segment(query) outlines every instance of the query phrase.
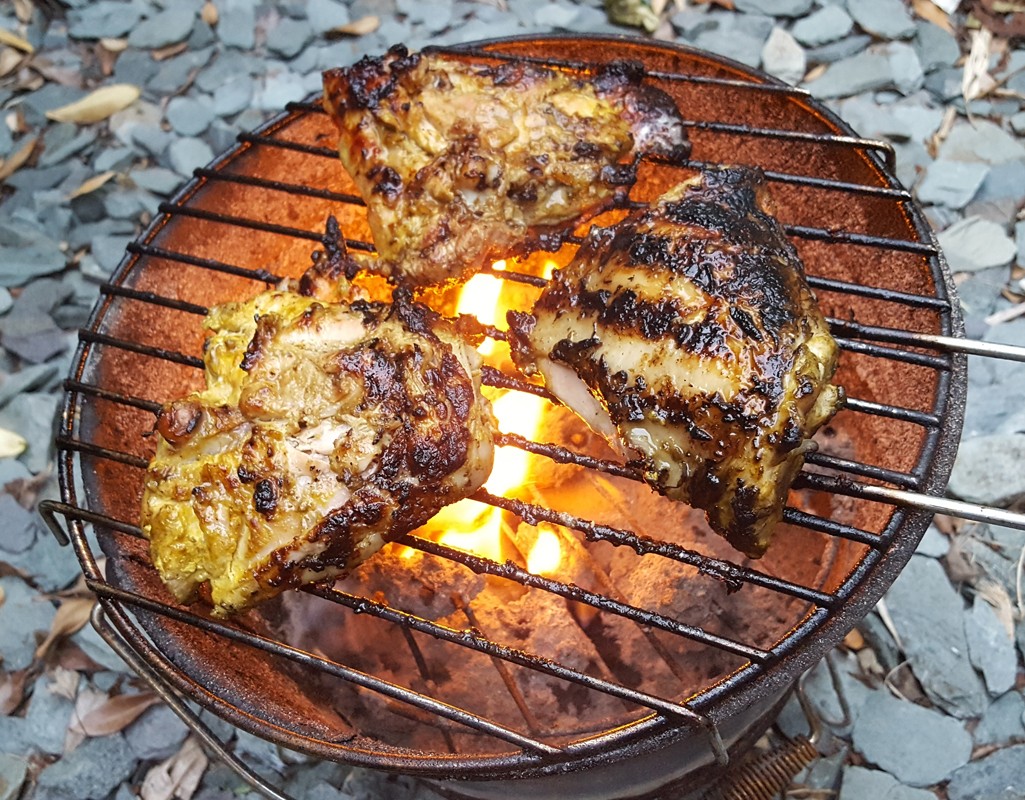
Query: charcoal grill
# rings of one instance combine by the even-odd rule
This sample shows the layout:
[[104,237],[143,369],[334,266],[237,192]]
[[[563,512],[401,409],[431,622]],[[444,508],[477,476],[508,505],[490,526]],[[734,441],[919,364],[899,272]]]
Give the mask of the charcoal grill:
[[[660,652],[685,642],[697,664],[720,665],[702,680],[683,679],[671,695],[651,692],[613,667],[586,671],[510,643],[505,631],[482,629],[470,602],[454,597],[463,625],[443,624],[411,610],[401,592],[358,594],[347,588],[312,588],[303,592],[335,616],[404,642],[397,669],[383,675],[361,669],[358,659],[296,647],[264,611],[224,623],[172,602],[155,576],[137,526],[141,478],[152,448],[153,416],[163,402],[196,385],[202,363],[200,317],[211,304],[250,295],[306,268],[329,214],[337,215],[350,250],[371,251],[363,207],[336,158],[334,129],[316,100],[295,104],[202,170],[169,202],[123,258],[81,335],[56,438],[62,501],[46,503],[43,511],[59,540],[73,543],[88,584],[99,598],[94,624],[217,752],[267,795],[282,798],[199,722],[196,704],[251,733],[313,756],[428,778],[443,792],[465,797],[638,797],[668,790],[693,791],[764,730],[799,675],[811,667],[873,607],[910,557],[935,512],[1025,528],[1021,515],[943,499],[963,419],[966,354],[1023,359],[1021,350],[966,341],[948,269],[917,206],[894,176],[894,153],[886,143],[862,138],[805,93],[731,61],[683,47],[617,37],[554,36],[497,40],[451,48],[449,54],[477,61],[523,59],[586,74],[605,59],[628,58],[644,63],[650,81],[675,97],[687,121],[694,160],[682,166],[645,158],[631,200],[642,201],[706,163],[754,164],[764,169],[786,230],[797,246],[843,354],[838,379],[849,395],[831,430],[847,445],[810,455],[785,514],[786,532],[763,562],[746,562],[726,551],[680,545],[667,530],[639,530],[517,497],[478,492],[475,500],[533,524],[549,523],[577,542],[596,541],[636,559],[687,566],[702,597],[759,594],[789,611],[780,628],[746,639],[628,602],[612,580],[583,588],[564,575],[535,576],[513,561],[503,563],[467,554],[413,533],[401,541],[419,554],[494,583],[564,602],[565,614],[631,625]],[[589,731],[540,725],[515,676],[536,674],[559,687],[557,698],[581,692],[616,702],[623,712]],[[447,701],[439,676],[471,657],[488,661],[520,716],[495,720],[466,703]],[[558,470],[581,470],[599,485],[635,478],[627,470],[561,442],[531,441],[507,434],[500,443],[532,453]],[[490,370],[485,382],[517,392],[545,395],[522,378]],[[332,705],[339,696],[370,705],[362,723]],[[539,285],[528,261],[501,274],[507,280]],[[398,734],[382,733],[366,719],[394,715]],[[557,254],[540,254],[564,264],[581,239],[577,235]],[[427,741],[404,738],[406,729],[426,730]]]

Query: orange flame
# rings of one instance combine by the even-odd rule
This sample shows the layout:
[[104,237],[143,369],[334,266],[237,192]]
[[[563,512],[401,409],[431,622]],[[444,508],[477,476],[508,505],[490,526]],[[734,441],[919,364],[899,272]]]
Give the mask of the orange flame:
[[[431,528],[442,532],[439,541],[443,544],[497,561],[503,561],[503,511],[466,500],[443,509],[431,522]],[[500,329],[505,329],[505,314],[509,307],[502,297],[505,281],[493,275],[478,274],[468,281],[460,294],[456,309],[457,313],[474,315],[481,323]],[[488,389],[499,430],[532,439],[537,435],[544,411],[545,401],[532,395]],[[496,451],[493,469],[483,488],[495,496],[515,494],[529,478],[530,454],[515,447],[499,447]],[[540,571],[550,571],[557,568],[561,555],[557,536],[548,530],[540,536],[526,560]],[[477,348],[486,361],[499,358],[495,341],[488,338]],[[507,266],[503,260],[492,265],[495,270],[502,271]],[[548,275],[555,263],[544,266]]]

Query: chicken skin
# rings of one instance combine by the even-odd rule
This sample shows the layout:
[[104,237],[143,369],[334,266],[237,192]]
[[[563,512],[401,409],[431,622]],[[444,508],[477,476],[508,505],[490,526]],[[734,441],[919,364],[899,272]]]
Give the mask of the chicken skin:
[[646,209],[639,210],[611,228],[594,228],[570,264],[557,272],[530,314],[509,312],[514,359],[527,373],[540,372],[551,392],[576,411],[642,471],[645,480],[660,493],[704,509],[711,527],[740,551],[755,558],[765,552],[813,433],[835,412],[843,396],[831,383],[839,351],[807,285],[799,257],[773,215],[760,170],[726,167],[708,171],[673,188]]
[[634,159],[642,152],[682,158],[689,152],[682,121],[671,97],[642,82],[641,68],[623,63],[608,64],[590,82],[521,61],[478,66],[461,59],[434,54],[411,54],[398,45],[381,58],[366,57],[351,67],[324,72],[324,105],[340,131],[340,157],[367,205],[369,225],[379,258],[368,261],[367,268],[407,286],[439,285],[463,279],[494,261],[540,249],[555,250],[576,225],[622,199],[635,179]]
[[488,478],[493,458],[493,423],[488,402],[480,393],[480,359],[464,332],[397,289],[392,303],[330,303],[290,291],[274,290],[244,302],[213,307],[204,323],[211,332],[204,351],[206,389],[166,405],[158,416],[158,449],[148,469],[140,518],[157,571],[177,599],[190,602],[200,594],[218,616],[228,616],[292,587],[333,579],[350,571],[390,540],[423,524],[445,505],[473,493]]

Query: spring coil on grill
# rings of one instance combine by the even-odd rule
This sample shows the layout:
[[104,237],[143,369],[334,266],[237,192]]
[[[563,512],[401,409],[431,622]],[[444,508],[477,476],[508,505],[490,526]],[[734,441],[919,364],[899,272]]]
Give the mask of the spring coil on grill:
[[826,665],[831,683],[842,714],[840,719],[827,720],[811,703],[806,690],[806,683],[815,667],[805,672],[797,682],[795,694],[809,726],[809,736],[783,737],[783,743],[766,752],[750,756],[729,773],[721,778],[701,796],[701,800],[772,800],[788,788],[795,777],[820,756],[817,746],[824,734],[824,722],[837,729],[849,726],[851,719],[850,709],[832,653],[827,653],[822,662]]
[[806,737],[798,736],[774,749],[751,758],[740,765],[725,778],[705,793],[702,800],[771,800],[788,787],[795,776],[819,756],[817,749]]

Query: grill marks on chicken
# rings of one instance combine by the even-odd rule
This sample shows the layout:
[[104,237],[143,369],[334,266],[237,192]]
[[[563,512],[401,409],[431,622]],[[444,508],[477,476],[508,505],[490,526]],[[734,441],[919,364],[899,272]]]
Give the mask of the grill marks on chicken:
[[690,151],[674,101],[661,91],[641,84],[642,69],[623,63],[610,64],[588,82],[520,61],[487,66],[434,54],[410,54],[399,45],[380,58],[366,57],[352,67],[324,72],[324,104],[340,131],[340,157],[365,201],[378,258],[366,266],[405,285],[439,284],[463,278],[496,260],[541,249],[556,250],[575,225],[624,198],[636,175],[631,160],[643,151],[680,158]]
[[841,400],[840,389],[830,384],[839,351],[803,277],[803,265],[772,214],[762,174],[754,169],[725,168],[707,171],[671,190],[653,204],[609,228],[593,230],[570,264],[557,272],[530,314],[509,313],[515,360],[527,372],[541,372],[549,389],[590,423],[642,469],[645,480],[658,491],[706,510],[710,526],[751,557],[764,554],[813,433],[834,413]]
[[215,616],[226,616],[295,586],[332,579],[354,568],[390,540],[422,525],[443,506],[471,494],[487,479],[493,459],[493,427],[489,404],[480,393],[480,360],[464,332],[398,290],[392,303],[329,303],[288,291],[268,291],[246,302],[212,308],[204,324],[212,332],[204,351],[206,390],[167,404],[159,415],[157,452],[149,467],[142,505],[142,529],[150,540],[153,561],[165,583],[180,601],[193,600],[206,584]]

